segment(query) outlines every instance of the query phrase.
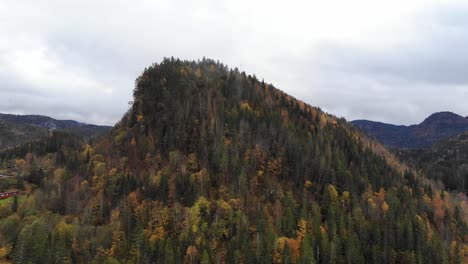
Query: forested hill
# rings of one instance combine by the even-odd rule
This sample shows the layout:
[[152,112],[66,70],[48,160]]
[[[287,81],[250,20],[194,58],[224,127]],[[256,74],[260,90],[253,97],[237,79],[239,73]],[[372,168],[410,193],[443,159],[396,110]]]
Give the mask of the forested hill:
[[[5,208],[0,223],[1,241],[6,257],[18,263],[63,263],[326,263],[461,263],[467,260],[467,199],[463,194],[449,193],[432,186],[430,181],[389,163],[390,158],[376,154],[369,141],[345,121],[334,117],[291,97],[265,82],[211,60],[193,61],[166,59],[160,63],[151,65],[136,81],[133,105],[109,135],[81,148],[66,148],[68,156],[78,159],[78,166],[71,168],[55,161],[57,154],[52,151],[41,155],[29,153],[16,161],[24,175],[35,173],[34,168],[41,168],[43,176],[36,189],[16,210]],[[68,153],[75,149],[79,155]]]
[[41,127],[37,127],[23,124],[18,124],[4,120],[0,118],[0,150],[36,139],[41,138],[47,136],[47,130]]
[[0,112],[0,150],[9,147],[20,145],[24,143],[46,137],[50,131],[56,130],[61,131],[66,131],[87,138],[109,131],[111,127],[107,126],[102,126],[82,123],[71,120],[57,120],[50,117],[37,115],[24,115],[2,114]]

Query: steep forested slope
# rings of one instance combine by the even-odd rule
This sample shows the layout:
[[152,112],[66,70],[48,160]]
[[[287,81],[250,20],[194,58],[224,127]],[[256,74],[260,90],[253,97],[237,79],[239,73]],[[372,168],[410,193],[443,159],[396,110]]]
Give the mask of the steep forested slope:
[[[136,82],[133,105],[109,135],[81,147],[57,146],[66,153],[64,161],[57,162],[57,150],[34,149],[25,155],[17,152],[18,173],[26,176],[39,167],[44,175],[37,183],[38,188],[18,208],[1,206],[0,239],[0,253],[18,263],[64,263],[324,263],[462,263],[467,253],[467,211],[466,196],[432,188],[424,178],[390,164],[388,158],[375,153],[365,137],[345,122],[293,98],[257,78],[210,60],[196,62],[167,59],[144,70]],[[11,152],[3,158],[10,163],[15,153]],[[73,157],[74,162],[69,162],[66,157]]]

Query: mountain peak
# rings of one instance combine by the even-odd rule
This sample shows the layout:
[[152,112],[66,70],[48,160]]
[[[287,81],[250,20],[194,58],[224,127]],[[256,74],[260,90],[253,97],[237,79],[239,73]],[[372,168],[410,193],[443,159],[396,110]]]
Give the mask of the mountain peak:
[[442,111],[444,112],[440,112],[434,113],[432,114],[423,121],[420,125],[434,124],[447,123],[459,123],[468,124],[468,120],[462,116],[459,115],[452,112],[446,111]]
[[[155,147],[163,153],[175,147],[179,149],[189,148],[195,149],[201,144],[207,144],[203,140],[209,132],[228,139],[240,120],[249,119],[269,120],[274,119],[281,124],[299,121],[294,119],[308,120],[308,126],[316,126],[323,127],[329,124],[337,125],[338,120],[320,110],[294,98],[277,89],[272,85],[259,80],[255,75],[249,75],[236,69],[231,69],[220,63],[210,59],[204,59],[200,61],[191,61],[172,59],[167,59],[146,69],[141,76],[137,78],[134,94],[134,101],[130,110],[119,123],[113,133],[122,133],[126,129],[138,127],[138,131],[146,135],[152,135],[156,142]],[[179,137],[175,137],[177,131],[181,131]],[[294,109],[295,115],[290,114]],[[125,137],[130,141],[132,137]],[[196,129],[191,128],[195,124]]]

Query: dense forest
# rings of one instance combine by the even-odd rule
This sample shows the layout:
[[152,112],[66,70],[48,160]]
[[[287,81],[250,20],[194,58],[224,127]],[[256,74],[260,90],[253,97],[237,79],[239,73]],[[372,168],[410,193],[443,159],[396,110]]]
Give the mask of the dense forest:
[[253,76],[211,60],[186,61],[170,58],[148,68],[136,79],[133,104],[119,123],[107,134],[88,142],[64,132],[55,133],[49,138],[0,153],[1,165],[16,175],[11,188],[24,189],[24,196],[0,204],[0,259],[17,263],[466,263],[468,259],[468,201],[465,194],[445,191],[421,174],[395,161],[394,157],[342,119],[337,118],[297,100]]
[[439,141],[427,148],[413,149],[401,149],[396,151],[399,158],[412,164],[413,167],[420,170],[428,177],[444,184],[447,189],[454,190],[461,192],[468,193],[468,131],[449,138]]
[[46,137],[48,133],[46,129],[39,127],[31,126],[24,124],[19,124],[0,118],[0,150],[17,145],[36,139],[43,138],[41,137]]

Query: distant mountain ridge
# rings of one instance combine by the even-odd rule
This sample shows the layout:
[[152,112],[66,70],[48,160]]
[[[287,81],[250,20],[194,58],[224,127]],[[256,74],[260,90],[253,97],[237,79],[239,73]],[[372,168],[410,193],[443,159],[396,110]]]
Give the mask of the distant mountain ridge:
[[6,120],[10,122],[41,127],[51,130],[68,130],[82,136],[89,137],[93,135],[97,132],[104,132],[109,130],[112,126],[106,126],[83,123],[77,121],[71,120],[58,120],[47,116],[39,115],[24,115],[4,114],[0,114],[0,119]]
[[418,125],[405,126],[401,125],[395,125],[372,121],[366,120],[356,120],[351,122],[362,130],[362,131],[375,138],[387,146],[395,148],[415,148],[426,147],[439,140],[453,136],[463,132],[468,131],[468,118],[456,114],[451,112],[439,112],[431,115]]
[[54,130],[67,131],[82,137],[88,138],[107,131],[112,127],[82,123],[71,120],[58,120],[47,116],[35,115],[24,115],[4,114],[0,114],[0,149],[17,145],[46,136],[50,130]]

